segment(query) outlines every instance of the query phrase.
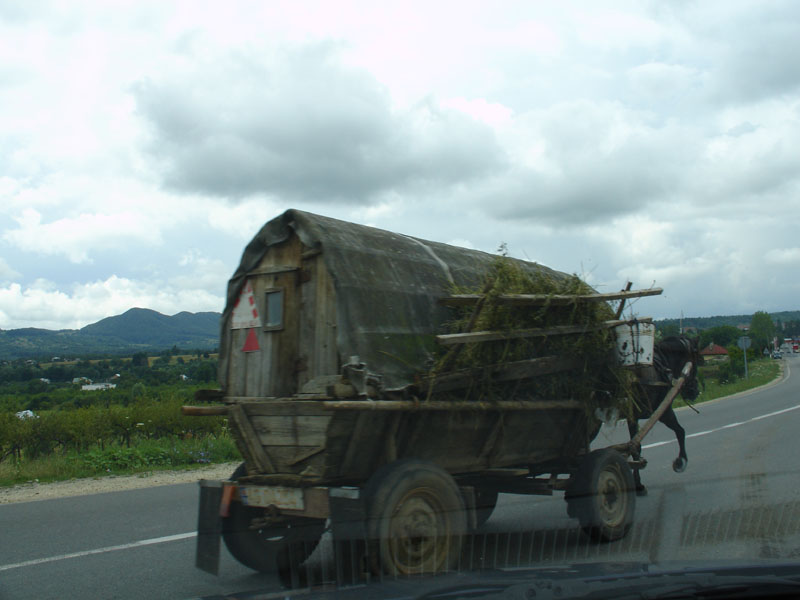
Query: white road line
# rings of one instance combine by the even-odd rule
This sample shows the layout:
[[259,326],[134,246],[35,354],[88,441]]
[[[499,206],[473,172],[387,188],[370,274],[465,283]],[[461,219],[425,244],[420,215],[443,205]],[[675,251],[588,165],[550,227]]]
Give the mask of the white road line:
[[[694,433],[686,435],[687,438],[692,438],[710,434],[723,430],[738,427],[746,424],[800,409],[800,405],[795,406],[754,417],[745,421],[732,423],[713,429]],[[676,443],[677,440],[673,439],[671,440],[663,441],[645,445],[642,446],[643,449],[655,447],[673,443]]]
[[189,532],[180,534],[148,539],[130,543],[84,551],[25,561],[23,562],[4,565],[0,565],[0,572],[25,567],[33,566],[57,561],[122,550],[176,541],[196,537],[197,532]]

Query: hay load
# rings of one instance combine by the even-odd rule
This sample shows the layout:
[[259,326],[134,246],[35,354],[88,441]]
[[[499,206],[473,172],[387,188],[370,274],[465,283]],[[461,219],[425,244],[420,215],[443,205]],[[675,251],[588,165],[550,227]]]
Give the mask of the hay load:
[[[631,387],[634,380],[633,372],[619,365],[614,325],[619,324],[614,311],[591,287],[575,275],[547,272],[529,272],[520,267],[518,261],[500,255],[490,266],[480,286],[470,289],[454,288],[452,296],[441,301],[454,307],[458,316],[447,324],[448,335],[437,336],[441,343],[453,345],[443,352],[427,376],[428,398],[486,401],[571,399],[582,401],[591,415],[597,409],[614,409],[621,415],[630,414],[633,409]],[[454,383],[462,389],[446,391]]]

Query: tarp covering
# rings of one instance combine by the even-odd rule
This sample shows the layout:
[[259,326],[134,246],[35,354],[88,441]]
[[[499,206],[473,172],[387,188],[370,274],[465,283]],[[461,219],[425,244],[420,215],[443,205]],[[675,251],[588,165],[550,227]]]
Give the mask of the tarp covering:
[[[246,247],[239,266],[228,284],[226,306],[222,317],[220,383],[225,390],[226,364],[231,341],[227,323],[248,273],[257,267],[270,248],[287,240],[295,232],[305,246],[321,249],[324,263],[334,282],[336,298],[338,352],[343,362],[357,355],[371,372],[381,375],[386,389],[399,389],[413,382],[414,376],[429,370],[435,346],[434,335],[444,333],[444,324],[454,316],[452,310],[438,304],[437,300],[452,293],[453,284],[474,289],[480,286],[496,256],[482,252],[419,239],[404,235],[296,210],[290,209],[264,226]],[[545,272],[557,277],[566,275],[531,262],[515,261],[531,272]]]

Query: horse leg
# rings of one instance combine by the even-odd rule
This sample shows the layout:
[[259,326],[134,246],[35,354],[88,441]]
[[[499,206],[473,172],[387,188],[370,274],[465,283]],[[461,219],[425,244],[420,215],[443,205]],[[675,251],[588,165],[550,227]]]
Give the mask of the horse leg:
[[[647,495],[647,489],[641,482],[639,469],[634,467],[633,472],[635,485],[635,489],[637,496],[643,496]],[[638,432],[638,421],[634,420],[627,421],[630,438],[633,439]],[[635,459],[641,458],[639,456],[632,457]]]
[[660,421],[668,427],[675,433],[677,441],[679,445],[679,454],[673,463],[673,470],[679,473],[684,471],[688,464],[688,458],[685,446],[685,431],[679,423],[671,406],[662,416]]

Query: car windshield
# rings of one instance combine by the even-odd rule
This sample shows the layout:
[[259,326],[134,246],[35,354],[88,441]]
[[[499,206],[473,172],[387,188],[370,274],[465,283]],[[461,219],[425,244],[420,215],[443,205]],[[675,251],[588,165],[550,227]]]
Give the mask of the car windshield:
[[790,1],[541,3],[286,1],[67,3],[0,3],[0,522],[0,598],[424,597],[557,597],[794,592],[800,569],[798,471],[793,462],[800,348],[800,314],[796,302],[800,116],[800,5]]

